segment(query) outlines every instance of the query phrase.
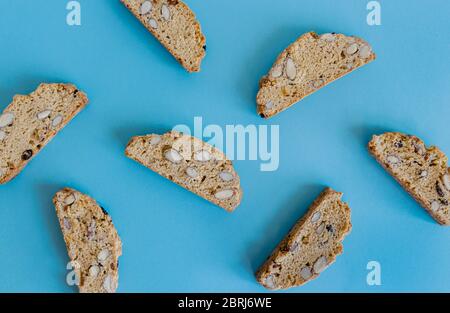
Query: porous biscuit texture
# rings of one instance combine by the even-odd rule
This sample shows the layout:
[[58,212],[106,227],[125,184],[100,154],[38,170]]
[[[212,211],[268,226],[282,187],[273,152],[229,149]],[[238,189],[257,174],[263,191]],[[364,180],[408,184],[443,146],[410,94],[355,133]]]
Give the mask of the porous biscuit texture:
[[342,241],[351,230],[350,207],[341,200],[342,194],[327,187],[313,203],[306,214],[299,220],[266,261],[256,273],[257,281],[266,288],[272,290],[285,289],[302,285],[314,279],[330,265],[343,250]]
[[179,0],[120,0],[132,13],[161,43],[177,60],[188,72],[199,72],[201,63],[206,53],[205,37],[202,32],[200,25],[191,9],[186,4]]
[[114,293],[118,286],[118,270],[119,264],[118,259],[122,252],[122,244],[109,214],[92,198],[73,189],[65,188],[56,194],[53,200],[72,266],[75,271],[78,281],[78,285],[80,293]]
[[7,183],[20,173],[30,160],[38,154],[58,132],[68,124],[72,118],[80,112],[86,105],[88,100],[85,94],[77,89],[74,85],[57,83],[58,84],[50,84],[42,83],[35,91],[28,95],[18,95],[14,96],[12,103],[6,108],[0,116],[0,184]]
[[126,156],[136,161],[181,186],[230,212],[234,210],[240,204],[242,196],[242,190],[240,186],[240,179],[231,162],[221,151],[197,138],[174,131],[162,135],[154,134],[133,137],[126,148]]
[[403,134],[398,132],[390,132],[379,135],[375,135],[369,143],[368,148],[370,152],[375,158],[401,185],[410,195],[416,199],[439,224],[444,225],[450,225],[450,170],[448,166],[448,158],[439,148],[432,146],[428,148],[421,139],[415,136]]
[[269,118],[283,111],[304,98],[337,79],[374,60],[376,57],[368,43],[357,37],[331,33],[319,35],[313,32],[309,32],[300,37],[280,54],[268,74],[261,79],[259,91],[257,95],[257,113],[264,118]]

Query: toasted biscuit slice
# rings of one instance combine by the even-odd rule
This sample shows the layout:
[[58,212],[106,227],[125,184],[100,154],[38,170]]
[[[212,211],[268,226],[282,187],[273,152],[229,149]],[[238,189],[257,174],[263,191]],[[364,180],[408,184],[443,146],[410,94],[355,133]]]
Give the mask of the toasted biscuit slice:
[[150,135],[133,137],[127,147],[126,152],[127,156],[163,176],[183,187],[230,212],[234,210],[240,203],[242,195],[239,176],[234,169],[232,163],[222,152],[197,138],[182,134],[173,130],[163,135],[158,135],[154,134]]
[[277,247],[272,254],[256,273],[257,280],[265,287],[272,290],[289,288],[302,285],[315,278],[332,263],[335,261],[337,255],[341,254],[343,250],[342,241],[351,229],[350,210],[347,204],[341,201],[342,194],[327,187],[311,206],[306,214],[296,224],[285,238]]
[[196,19],[195,15],[186,4],[179,0],[120,0],[135,16],[161,43],[177,60],[188,72],[199,72],[201,62],[206,53],[205,38],[201,30],[200,24]]
[[118,286],[118,259],[122,252],[122,244],[109,214],[90,197],[70,188],[65,188],[57,193],[53,200],[70,259],[79,281],[79,291],[82,293],[111,293],[115,292]]
[[257,113],[264,118],[269,118],[281,112],[307,96],[337,79],[374,60],[376,56],[368,43],[359,38],[346,36],[342,34],[324,34],[320,36],[313,32],[309,32],[300,37],[278,56],[268,75],[264,76],[260,82],[260,87],[257,97]]
[[71,121],[72,118],[76,115],[84,108],[88,101],[86,95],[80,91],[75,86],[68,84],[41,84],[36,90],[29,95],[16,95],[11,103],[3,112],[0,116],[0,184],[5,184],[19,174],[32,158],[38,154],[41,149],[45,147],[54,136]]
[[448,159],[446,155],[436,147],[427,147],[422,140],[417,137],[394,132],[391,132],[373,137],[368,146],[370,152],[381,165],[401,184],[403,188],[415,198],[440,225],[450,225],[450,170],[447,163]]

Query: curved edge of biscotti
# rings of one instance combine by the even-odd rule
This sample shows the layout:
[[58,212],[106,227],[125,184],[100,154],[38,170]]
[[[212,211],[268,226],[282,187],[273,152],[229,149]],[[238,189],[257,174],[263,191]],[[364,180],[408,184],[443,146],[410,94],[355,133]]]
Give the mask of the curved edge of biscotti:
[[[318,90],[313,90],[302,97],[298,97],[298,99],[292,101],[286,107],[279,109],[281,110],[274,111],[269,114],[265,114],[264,110],[261,109],[265,104],[258,101],[260,91],[263,87],[263,84],[273,67],[282,59],[286,58],[287,52],[290,48],[300,42],[303,38],[307,36],[311,36],[315,38],[320,38],[320,35],[315,32],[311,31],[306,33],[302,35],[293,42],[278,55],[275,61],[270,68],[268,73],[261,78],[259,82],[259,90],[256,97],[257,109],[257,114],[264,119],[268,119],[284,111],[307,97],[312,94],[334,82],[339,79],[347,75],[363,66],[353,68],[350,70],[337,76],[331,81],[324,83]],[[376,54],[372,51],[371,56],[367,60],[367,61],[364,65],[368,64],[376,59]],[[351,36],[357,39],[366,42],[361,37]],[[337,35],[348,37],[350,37],[344,34],[332,34]]]
[[374,158],[391,177],[400,184],[405,191],[418,203],[419,203],[438,224],[442,226],[450,226],[450,219],[446,220],[435,214],[432,210],[430,204],[426,203],[416,195],[415,196],[414,191],[409,188],[407,183],[401,180],[401,178],[396,176],[394,172],[382,162],[376,151],[376,146],[375,141],[377,137],[388,134],[408,136],[414,138],[420,142],[425,146],[427,150],[433,149],[435,153],[439,154],[439,157],[446,157],[445,153],[442,152],[438,147],[434,146],[427,146],[423,140],[416,136],[412,135],[406,135],[402,133],[398,132],[387,132],[380,135],[373,135],[372,138],[367,145],[367,148],[369,152]]
[[149,27],[142,22],[140,15],[135,13],[125,0],[120,0],[125,7],[133,14],[150,33],[154,36],[172,55],[189,73],[200,72],[201,68],[201,64],[203,60],[206,55],[206,51],[202,48],[206,46],[206,38],[202,31],[200,23],[196,17],[195,13],[191,10],[189,6],[182,1],[178,0],[176,5],[180,5],[184,10],[188,11],[191,15],[194,22],[194,26],[195,30],[198,34],[201,39],[198,46],[201,47],[203,52],[201,56],[195,60],[196,62],[191,65],[184,62],[179,54],[178,56],[175,51],[170,46],[165,44],[158,32],[154,31],[151,27]]
[[[330,195],[336,195],[339,201],[344,205],[346,213],[346,227],[342,232],[341,236],[337,240],[333,250],[334,254],[328,260],[327,268],[331,266],[336,260],[337,256],[343,253],[343,241],[347,235],[351,232],[352,227],[351,220],[351,210],[348,204],[342,200],[343,192],[338,192],[327,186],[309,207],[305,215],[300,218],[276,247],[255,274],[256,280],[265,288],[272,291],[286,289],[286,288],[271,288],[265,284],[264,274],[268,272],[270,266],[277,258],[279,256],[283,254],[283,247],[291,246],[293,244],[292,240],[294,236],[312,216],[316,208],[320,205],[323,200]],[[287,288],[298,287],[303,285],[317,278],[320,274],[312,272],[312,276],[308,279],[297,285],[288,287]]]
[[[76,110],[70,115],[66,117],[61,123],[61,125],[65,125],[58,130],[57,130],[45,140],[42,144],[42,149],[61,131],[66,127],[73,118],[85,108],[89,101],[87,95],[76,87],[74,84],[66,83],[41,83],[33,92],[27,95],[22,95],[18,94],[13,97],[13,101],[5,108],[3,112],[6,111],[14,104],[15,100],[21,97],[30,97],[41,89],[47,86],[60,86],[72,91],[70,93],[76,93],[77,97],[79,98],[80,104]],[[3,176],[0,180],[0,185],[6,184],[12,180],[19,175],[28,163],[37,156],[37,155],[40,150],[36,153],[33,153],[32,157],[27,160],[23,160],[17,168],[13,171],[9,172],[9,175]]]
[[189,136],[191,140],[193,140],[207,147],[223,156],[224,160],[229,161],[233,169],[236,178],[239,183],[238,184],[239,188],[236,191],[236,204],[233,206],[229,206],[225,205],[213,197],[206,197],[192,189],[173,181],[170,177],[159,171],[150,164],[147,166],[145,165],[135,156],[130,151],[135,145],[136,143],[144,137],[153,136],[153,135],[160,136],[175,134],[182,136],[188,136],[183,134],[176,131],[170,131],[161,135],[157,134],[150,134],[142,136],[135,136],[130,139],[125,150],[125,155],[129,158],[144,166],[148,168],[154,172],[181,187],[210,202],[220,207],[226,211],[230,213],[234,212],[236,208],[240,205],[243,195],[243,191],[240,185],[240,178],[237,172],[234,168],[232,161],[227,158],[223,152],[207,143],[193,136]]
[[[108,212],[101,206],[98,203],[94,198],[75,189],[69,187],[65,187],[60,190],[56,192],[52,200],[55,208],[56,213],[66,247],[69,258],[72,263],[76,261],[70,256],[69,249],[69,243],[65,236],[64,229],[64,222],[63,215],[60,211],[60,206],[58,198],[63,197],[65,199],[69,196],[81,195],[88,198],[92,203],[94,205],[98,208],[109,221],[111,225],[111,230],[114,234],[115,241],[114,250],[116,254],[117,262],[117,268],[113,271],[115,280],[117,283],[116,288],[118,287],[119,275],[119,267],[118,269],[119,258],[122,254],[122,242],[112,219]],[[78,286],[80,293],[90,293],[94,291],[85,290],[82,286]],[[79,269],[75,268],[74,269],[77,273],[79,279],[80,276]],[[98,290],[94,292],[103,292]],[[64,211],[64,206],[62,208]],[[116,290],[112,291],[115,292]]]

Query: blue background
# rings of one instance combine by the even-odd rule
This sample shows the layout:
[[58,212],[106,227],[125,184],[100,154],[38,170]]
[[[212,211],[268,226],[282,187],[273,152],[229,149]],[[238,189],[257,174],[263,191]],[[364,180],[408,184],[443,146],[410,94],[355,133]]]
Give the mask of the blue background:
[[[51,200],[55,192],[66,185],[90,194],[109,210],[123,242],[123,255],[120,260],[120,292],[265,291],[256,283],[253,273],[326,185],[341,191],[352,209],[353,230],[344,242],[344,254],[317,279],[289,292],[334,291],[450,291],[450,228],[441,227],[367,154],[366,145],[373,133],[395,130],[415,134],[449,154],[450,79],[449,0],[410,0],[382,1],[382,26],[367,26],[366,0],[304,0],[186,1],[197,14],[207,39],[207,54],[199,74],[188,74],[117,0],[82,0],[82,26],[69,27],[66,23],[66,0],[0,0],[0,109],[6,107],[16,93],[28,94],[41,82],[72,82],[89,95],[90,105],[43,150],[16,179],[0,188],[0,291],[66,292],[77,291],[65,283],[67,254]],[[245,195],[241,206],[231,215],[167,181],[124,156],[124,148],[132,135],[166,131],[180,123],[192,125],[194,116],[202,116],[204,124],[280,124],[280,168],[274,172],[261,172],[257,161],[236,161],[235,166],[240,175]],[[371,43],[378,56],[377,60],[311,96],[287,111],[265,122],[255,113],[255,97],[259,80],[268,70],[278,54],[301,34],[312,30],[319,32],[339,32],[360,36]],[[368,286],[366,264],[372,260],[380,262],[382,267],[382,286]]]

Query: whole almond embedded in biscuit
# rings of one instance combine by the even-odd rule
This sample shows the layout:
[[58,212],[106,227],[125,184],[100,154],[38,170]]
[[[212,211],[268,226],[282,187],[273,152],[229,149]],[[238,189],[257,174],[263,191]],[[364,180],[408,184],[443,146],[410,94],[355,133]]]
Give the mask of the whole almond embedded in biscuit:
[[449,174],[445,174],[443,177],[443,181],[444,185],[449,192],[450,190],[450,176]]
[[223,181],[228,182],[233,180],[234,178],[233,174],[229,172],[224,171],[220,173],[219,176]]
[[64,218],[63,221],[63,225],[65,229],[70,230],[71,228],[71,224],[69,220],[67,219],[69,218]]
[[103,286],[106,291],[106,292],[111,293],[115,292],[116,288],[117,290],[117,285],[115,280],[112,275],[108,275],[104,280]]
[[37,114],[37,118],[40,120],[44,120],[46,118],[51,114],[51,110],[45,110],[43,111],[42,111]]
[[273,78],[277,78],[282,76],[283,72],[283,67],[280,65],[279,65],[275,67],[271,70],[271,75]]
[[301,269],[300,273],[301,277],[305,280],[308,280],[312,277],[312,273],[310,268],[309,267],[305,267]]
[[312,217],[311,220],[314,223],[318,222],[321,216],[321,212],[315,212]]
[[274,104],[273,105],[273,101],[269,101],[265,104],[265,108],[269,110],[273,108]]
[[293,80],[296,78],[297,72],[296,66],[294,62],[291,58],[287,58],[286,63],[286,73],[287,77],[291,80]]
[[369,57],[370,57],[371,53],[372,53],[370,47],[366,45],[364,45],[360,50],[359,55],[361,58],[366,59]]
[[72,193],[73,194],[69,194],[64,200],[64,204],[67,206],[73,204],[76,200],[76,198],[74,194]]
[[152,2],[150,1],[144,1],[141,6],[140,9],[140,14],[144,15],[145,14],[149,13],[151,11],[152,7]]
[[63,118],[61,114],[57,115],[52,121],[52,127],[55,128],[59,126],[63,120]]
[[327,266],[327,261],[326,257],[322,256],[315,262],[313,268],[315,273],[321,273]]
[[89,273],[90,277],[93,277],[94,278],[98,276],[100,270],[99,266],[95,265],[94,265],[89,268]]
[[163,5],[161,9],[161,14],[164,20],[169,21],[170,19],[170,10],[168,6],[164,4]]
[[225,200],[230,198],[233,197],[234,193],[233,190],[228,189],[224,189],[226,190],[223,190],[216,192],[214,196],[218,199],[221,200]]
[[387,157],[387,159],[388,163],[392,165],[396,165],[400,163],[400,159],[397,156],[391,155]]
[[188,167],[186,170],[186,174],[190,177],[194,179],[198,177],[198,172],[195,168],[191,167]]
[[266,278],[265,283],[266,287],[270,289],[274,289],[275,288],[274,277],[271,275]]
[[433,201],[431,205],[431,211],[435,212],[439,210],[440,208],[440,203],[437,201]]
[[157,135],[153,136],[150,140],[150,143],[153,145],[155,145],[159,143],[160,141],[161,143],[161,137]]
[[201,150],[196,153],[194,157],[196,161],[202,162],[206,162],[211,160],[211,154],[206,150]]
[[4,114],[0,115],[0,128],[6,127],[12,125],[15,117],[14,113],[8,112],[6,113],[2,113]]
[[346,51],[348,55],[352,55],[356,53],[357,52],[359,48],[358,49],[358,44],[354,43],[352,44],[351,45],[347,47]]
[[168,150],[164,153],[165,158],[171,162],[174,163],[178,163],[182,161],[183,159],[183,158],[178,151],[172,148]]
[[149,21],[150,28],[151,26],[153,29],[157,29],[158,28],[158,24],[156,20],[154,18],[150,18]]
[[101,263],[107,260],[110,255],[110,254],[109,250],[105,248],[106,249],[102,249],[98,255],[98,261]]

